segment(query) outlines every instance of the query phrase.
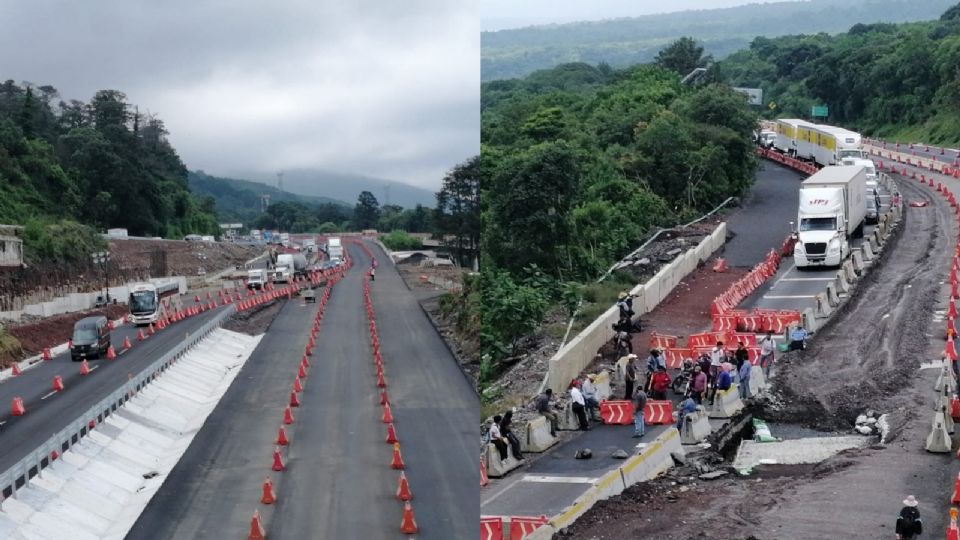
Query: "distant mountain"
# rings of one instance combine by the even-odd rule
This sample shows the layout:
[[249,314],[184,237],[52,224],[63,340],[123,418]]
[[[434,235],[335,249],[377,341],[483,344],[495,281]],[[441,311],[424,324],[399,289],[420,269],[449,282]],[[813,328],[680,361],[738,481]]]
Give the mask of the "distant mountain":
[[538,26],[481,33],[481,76],[484,81],[522,77],[534,71],[572,62],[605,63],[617,67],[650,62],[664,46],[682,36],[690,36],[702,42],[707,52],[718,59],[747,46],[755,36],[773,37],[792,34],[840,33],[857,23],[904,22],[936,19],[958,0],[811,0],[800,2],[782,2],[748,5],[731,8],[688,11],[600,21]]
[[271,203],[282,201],[298,202],[312,206],[331,204],[352,210],[354,203],[323,196],[307,196],[280,190],[275,187],[259,182],[247,180],[211,176],[201,171],[189,171],[188,178],[190,190],[198,197],[210,196],[215,200],[218,217],[221,222],[239,222],[249,225],[260,213],[260,194],[269,194]]
[[[327,197],[347,202],[352,207],[356,204],[359,194],[363,191],[370,191],[377,199],[381,206],[387,203],[387,193],[385,188],[389,186],[389,203],[407,208],[414,208],[418,203],[430,208],[436,207],[436,199],[433,191],[396,181],[359,175],[314,169],[283,170],[284,191],[310,196]],[[276,176],[260,173],[242,174],[242,176],[268,182],[273,186],[276,182]]]

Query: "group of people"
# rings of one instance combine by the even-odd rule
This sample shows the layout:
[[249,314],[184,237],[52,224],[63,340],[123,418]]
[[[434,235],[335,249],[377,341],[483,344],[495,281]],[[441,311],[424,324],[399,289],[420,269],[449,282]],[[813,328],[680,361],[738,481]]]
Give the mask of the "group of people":
[[512,419],[513,411],[511,410],[502,415],[495,415],[488,431],[489,440],[497,449],[501,460],[506,460],[508,457],[508,448],[512,453],[516,459],[523,461],[519,440],[512,430]]

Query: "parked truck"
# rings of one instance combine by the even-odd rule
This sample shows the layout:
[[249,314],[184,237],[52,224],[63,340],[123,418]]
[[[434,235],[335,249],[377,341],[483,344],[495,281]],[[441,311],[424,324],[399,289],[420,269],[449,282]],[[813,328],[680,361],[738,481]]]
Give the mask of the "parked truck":
[[827,166],[804,181],[800,189],[796,234],[797,240],[794,251],[794,261],[797,268],[825,266],[840,266],[851,252],[850,241],[853,237],[862,236],[866,212],[866,169],[861,166]]
[[343,259],[343,249],[340,237],[332,237],[328,239],[327,248],[327,254],[330,260],[337,263],[341,262]]
[[291,278],[301,276],[306,273],[307,263],[306,259],[302,254],[296,253],[284,253],[278,255],[273,275],[273,282],[289,282]]

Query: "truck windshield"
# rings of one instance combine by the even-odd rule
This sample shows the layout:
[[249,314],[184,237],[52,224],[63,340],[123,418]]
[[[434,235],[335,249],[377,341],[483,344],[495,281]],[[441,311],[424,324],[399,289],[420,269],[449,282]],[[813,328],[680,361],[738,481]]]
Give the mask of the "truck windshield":
[[859,158],[866,159],[867,157],[866,153],[862,150],[858,149],[846,149],[838,151],[838,156],[840,159],[847,158]]
[[832,217],[826,217],[822,218],[805,218],[800,220],[800,232],[809,231],[829,231],[836,230],[836,218]]
[[73,336],[73,341],[82,343],[95,341],[97,338],[97,334],[95,329],[91,328],[79,328],[75,330]]
[[151,291],[138,291],[130,294],[130,311],[134,314],[153,313],[156,309],[156,301],[155,294]]

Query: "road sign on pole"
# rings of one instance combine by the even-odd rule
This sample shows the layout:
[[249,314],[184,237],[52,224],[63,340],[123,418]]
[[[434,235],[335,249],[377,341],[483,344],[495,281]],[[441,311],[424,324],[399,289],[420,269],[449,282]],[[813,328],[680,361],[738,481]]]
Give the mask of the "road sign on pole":
[[825,118],[828,117],[828,106],[824,105],[816,105],[812,106],[811,113],[811,117],[821,117]]

